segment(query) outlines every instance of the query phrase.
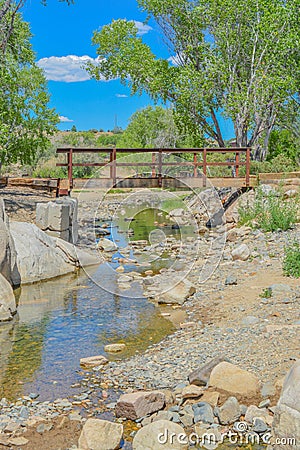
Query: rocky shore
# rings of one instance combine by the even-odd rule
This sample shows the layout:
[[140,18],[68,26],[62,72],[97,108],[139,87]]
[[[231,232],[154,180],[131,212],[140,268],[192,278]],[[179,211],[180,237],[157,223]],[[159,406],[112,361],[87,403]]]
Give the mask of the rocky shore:
[[[81,384],[81,394],[68,399],[59,399],[55,402],[39,402],[34,393],[11,404],[4,398],[0,403],[0,448],[90,449],[101,450],[117,448],[134,449],[174,449],[195,448],[189,438],[194,432],[194,439],[209,435],[215,436],[215,445],[225,449],[229,431],[245,438],[251,435],[260,445],[273,444],[269,448],[291,450],[297,448],[300,431],[299,390],[300,380],[299,351],[299,332],[300,324],[299,309],[300,289],[298,280],[284,276],[282,270],[284,247],[294,240],[300,241],[300,225],[287,232],[266,233],[246,227],[235,227],[234,210],[226,225],[216,230],[205,230],[199,226],[200,234],[178,249],[170,239],[170,250],[176,264],[157,275],[147,274],[138,280],[149,300],[161,305],[161,314],[167,317],[170,310],[184,309],[186,317],[174,334],[130,359],[106,363],[87,369]],[[97,198],[79,202],[79,214],[81,229],[79,244],[83,249],[92,246],[94,233],[90,215],[97,207]],[[210,279],[202,283],[199,274],[210,256],[212,242],[221,242],[219,235],[224,236],[225,247]],[[180,292],[181,301],[161,300],[162,284],[183,274],[185,283]],[[126,290],[137,277],[127,272],[118,274]],[[103,222],[111,217],[108,206],[121,201],[119,196],[102,208]],[[170,444],[168,438],[171,433],[188,437],[184,442],[174,441]],[[217,448],[205,437],[201,442],[206,449]],[[283,443],[274,441],[279,436]],[[40,446],[46,441],[47,447]]]

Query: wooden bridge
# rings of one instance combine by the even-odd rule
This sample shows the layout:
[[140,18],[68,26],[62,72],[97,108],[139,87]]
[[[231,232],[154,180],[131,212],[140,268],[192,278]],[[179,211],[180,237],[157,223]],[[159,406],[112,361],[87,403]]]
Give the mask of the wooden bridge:
[[[73,178],[73,167],[91,167],[108,168],[107,173],[98,177],[94,181],[94,186],[107,188],[112,187],[128,188],[137,187],[182,187],[186,184],[190,187],[206,187],[208,177],[212,184],[217,187],[229,186],[236,187],[250,187],[256,184],[256,177],[250,177],[251,148],[207,148],[171,149],[143,149],[137,148],[133,149],[115,148],[57,148],[57,154],[66,154],[66,162],[56,164],[60,167],[66,167],[68,174],[68,186],[61,186],[60,193],[67,189],[72,189],[74,185]],[[231,176],[225,177],[209,177],[209,170],[210,166],[226,167],[232,170]],[[88,162],[85,158],[89,155],[104,154],[100,162]],[[227,159],[221,157],[221,161],[209,160],[210,154],[221,155],[227,155]],[[84,154],[85,162],[78,162],[75,157],[79,154]],[[132,160],[136,154],[142,154],[144,158],[141,163],[140,156],[137,161]],[[245,166],[245,176],[239,176],[241,166]],[[137,168],[143,171],[141,173],[137,172]],[[127,176],[123,174],[125,168]],[[146,173],[144,168],[148,169]]]

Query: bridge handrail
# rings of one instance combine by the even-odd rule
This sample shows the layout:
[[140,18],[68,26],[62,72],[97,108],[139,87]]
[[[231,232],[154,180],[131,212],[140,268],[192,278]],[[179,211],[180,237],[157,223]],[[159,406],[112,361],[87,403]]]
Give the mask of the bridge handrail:
[[[57,148],[57,153],[60,154],[66,153],[67,157],[67,163],[57,163],[56,165],[60,167],[68,167],[68,178],[71,188],[73,181],[73,167],[103,167],[110,163],[110,176],[115,184],[117,176],[117,167],[152,166],[152,177],[156,177],[156,172],[155,168],[158,167],[158,177],[161,182],[162,175],[162,166],[194,166],[194,177],[198,177],[198,167],[203,167],[204,183],[207,178],[207,166],[234,166],[236,170],[235,173],[237,178],[239,175],[239,166],[246,166],[245,183],[247,188],[250,184],[250,171],[251,147],[240,147],[212,148],[208,147],[202,148],[185,148],[181,149],[175,148],[137,148],[129,149],[112,147],[108,148],[78,148],[74,147],[62,148]],[[108,153],[110,158],[109,162],[97,163],[81,162],[83,163],[73,163],[73,153]],[[117,162],[117,153],[152,153],[152,162],[132,163]],[[163,153],[175,154],[190,153],[194,155],[193,161],[189,161],[177,163],[163,162],[162,157]],[[213,162],[207,161],[207,153],[235,153],[235,160],[226,162],[216,161]],[[246,162],[240,160],[240,153],[245,153],[246,157]],[[197,161],[197,155],[203,152],[203,161]],[[155,154],[158,154],[158,162],[155,161]]]

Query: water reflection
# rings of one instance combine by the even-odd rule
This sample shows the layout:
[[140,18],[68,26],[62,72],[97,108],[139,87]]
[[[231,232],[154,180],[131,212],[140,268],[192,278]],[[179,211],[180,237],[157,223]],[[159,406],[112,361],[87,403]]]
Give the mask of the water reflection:
[[[103,346],[111,342],[126,342],[126,351],[117,355],[117,358],[128,356],[145,349],[151,343],[157,342],[174,329],[173,323],[160,316],[160,311],[144,298],[129,298],[111,294],[103,290],[87,278],[83,272],[58,279],[23,287],[20,293],[18,310],[18,314],[13,322],[0,327],[0,378],[1,388],[0,395],[12,399],[31,392],[37,392],[42,400],[49,400],[70,394],[70,385],[80,379],[79,358],[104,353]],[[109,276],[100,265],[94,272],[94,278]]]

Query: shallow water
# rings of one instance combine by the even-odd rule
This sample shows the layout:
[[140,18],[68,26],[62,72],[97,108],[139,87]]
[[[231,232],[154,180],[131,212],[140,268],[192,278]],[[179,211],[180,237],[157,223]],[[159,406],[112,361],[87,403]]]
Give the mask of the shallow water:
[[[14,399],[24,394],[35,392],[40,395],[39,400],[51,400],[74,392],[69,386],[79,380],[81,370],[79,364],[80,358],[105,353],[103,348],[107,343],[118,342],[126,342],[126,351],[111,358],[122,358],[133,355],[137,351],[144,351],[149,344],[157,342],[174,329],[174,325],[160,315],[160,310],[143,298],[130,299],[108,293],[97,286],[82,273],[54,280],[23,287],[20,295],[18,315],[12,323],[4,324],[0,327],[0,377],[1,387],[0,396]],[[99,266],[95,272],[95,277],[103,275],[104,267]]]
[[[133,282],[130,293],[111,293],[101,288],[104,279],[107,286],[117,286],[115,272],[110,268],[118,266],[117,257],[122,254],[122,246],[127,246],[128,240],[119,223],[117,228],[113,227],[111,232],[121,248],[112,258],[113,264],[103,264],[89,271],[93,281],[82,271],[61,278],[22,287],[19,293],[18,313],[13,322],[0,325],[0,397],[6,397],[12,400],[32,392],[39,394],[39,400],[50,400],[76,393],[70,386],[80,380],[83,372],[80,368],[79,362],[80,358],[94,355],[103,354],[110,359],[124,358],[143,351],[151,344],[158,342],[175,329],[174,324],[161,315],[161,311],[142,296],[141,286]],[[165,221],[165,215],[158,215],[156,210],[141,212],[129,225],[135,231],[132,240],[148,238],[150,233]],[[126,343],[126,350],[116,355],[105,355],[104,348],[106,343],[122,342]],[[171,224],[166,224],[163,234],[180,238],[182,232],[172,229]],[[168,265],[168,258],[159,257],[152,266],[156,271]],[[139,270],[136,266],[128,265],[126,271]]]

